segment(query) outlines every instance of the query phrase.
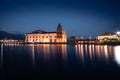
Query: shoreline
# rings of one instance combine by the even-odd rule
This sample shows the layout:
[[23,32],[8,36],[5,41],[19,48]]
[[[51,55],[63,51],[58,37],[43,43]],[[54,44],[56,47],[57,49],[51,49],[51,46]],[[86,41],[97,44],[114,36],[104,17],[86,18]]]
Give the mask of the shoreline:
[[57,43],[59,42],[55,43],[25,43],[27,42],[19,43],[21,42],[15,43],[6,43],[0,42],[0,44],[60,44],[73,45],[120,45],[120,42],[110,42],[98,43],[75,43],[63,42],[65,43],[61,42],[63,43]]

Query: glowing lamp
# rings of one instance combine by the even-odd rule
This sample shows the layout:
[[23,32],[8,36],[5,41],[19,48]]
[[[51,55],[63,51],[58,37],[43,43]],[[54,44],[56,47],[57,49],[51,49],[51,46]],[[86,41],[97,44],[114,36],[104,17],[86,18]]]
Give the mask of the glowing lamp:
[[120,35],[120,31],[117,31],[116,34]]

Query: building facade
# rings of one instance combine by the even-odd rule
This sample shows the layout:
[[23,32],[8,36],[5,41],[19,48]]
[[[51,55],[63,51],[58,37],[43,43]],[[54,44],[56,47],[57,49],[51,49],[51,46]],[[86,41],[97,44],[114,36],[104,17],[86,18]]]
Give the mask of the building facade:
[[117,39],[118,36],[115,34],[110,32],[106,32],[104,33],[100,35],[99,35],[97,39],[99,40],[106,39]]
[[67,41],[67,37],[66,32],[62,30],[62,26],[59,24],[58,23],[57,30],[57,31],[52,32],[48,32],[41,30],[37,30],[33,31],[30,33],[26,33],[25,36],[25,42],[32,43],[66,43]]

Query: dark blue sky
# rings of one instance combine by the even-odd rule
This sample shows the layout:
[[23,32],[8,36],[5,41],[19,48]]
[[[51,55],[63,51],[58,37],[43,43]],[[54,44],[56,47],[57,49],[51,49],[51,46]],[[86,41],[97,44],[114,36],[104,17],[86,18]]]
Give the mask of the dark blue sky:
[[0,30],[3,30],[11,32],[18,32],[23,33],[30,32],[33,30],[42,29],[40,30],[51,31],[55,31],[56,29],[57,24],[60,22],[63,27],[63,29],[67,31],[69,37],[70,36],[74,35],[79,37],[82,36],[88,37],[87,36],[91,35],[94,37],[104,32],[109,31],[115,32],[118,29],[120,29],[120,1],[118,0],[0,0]]

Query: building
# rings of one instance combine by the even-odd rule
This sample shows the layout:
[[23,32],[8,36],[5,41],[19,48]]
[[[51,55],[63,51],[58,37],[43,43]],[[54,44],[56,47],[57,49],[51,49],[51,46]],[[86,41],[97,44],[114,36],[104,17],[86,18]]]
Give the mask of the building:
[[66,32],[62,30],[62,26],[59,24],[58,23],[57,30],[57,31],[52,32],[48,32],[41,30],[37,30],[33,31],[30,33],[26,33],[25,36],[25,42],[32,43],[66,43],[67,41],[67,37]]
[[115,42],[113,43],[117,42],[120,42],[120,39],[118,35],[110,32],[106,32],[102,34],[97,37],[97,41],[98,43],[111,42]]
[[117,39],[118,36],[115,34],[110,32],[106,32],[98,36],[98,40],[107,39]]
[[14,44],[19,43],[18,40],[12,39],[4,39],[3,42],[5,44]]

